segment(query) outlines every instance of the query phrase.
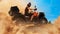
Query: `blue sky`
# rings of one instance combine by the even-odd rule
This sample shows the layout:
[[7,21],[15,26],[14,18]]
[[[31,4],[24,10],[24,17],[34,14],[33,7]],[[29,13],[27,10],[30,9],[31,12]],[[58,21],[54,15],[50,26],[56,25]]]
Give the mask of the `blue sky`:
[[35,4],[37,7],[39,12],[43,11],[45,13],[46,17],[48,20],[53,22],[54,20],[58,18],[59,15],[60,17],[60,0],[34,0]]

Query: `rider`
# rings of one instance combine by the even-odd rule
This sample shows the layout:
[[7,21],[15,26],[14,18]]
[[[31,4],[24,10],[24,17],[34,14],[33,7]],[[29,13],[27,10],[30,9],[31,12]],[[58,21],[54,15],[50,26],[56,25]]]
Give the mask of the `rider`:
[[35,7],[33,14],[34,15],[32,15],[30,20],[32,21],[33,18],[38,16],[38,14],[36,6]]
[[28,6],[25,8],[25,16],[29,16],[30,12],[29,14],[29,10],[33,10],[33,9],[29,7],[31,7],[31,3],[30,2],[26,5]]

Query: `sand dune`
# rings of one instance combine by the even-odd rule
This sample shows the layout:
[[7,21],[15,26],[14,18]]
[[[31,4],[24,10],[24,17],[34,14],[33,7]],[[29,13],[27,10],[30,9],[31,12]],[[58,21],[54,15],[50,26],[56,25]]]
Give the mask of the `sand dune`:
[[[5,14],[4,13],[0,13],[1,17],[0,17],[0,34],[60,34],[60,27],[59,26],[60,26],[60,24],[58,24],[60,22],[60,17],[56,20],[56,22],[55,22],[56,24],[43,24],[44,25],[24,24],[25,23],[21,24],[19,21],[20,24],[17,25],[12,21],[10,16],[8,16]],[[57,24],[57,25],[56,25]]]

